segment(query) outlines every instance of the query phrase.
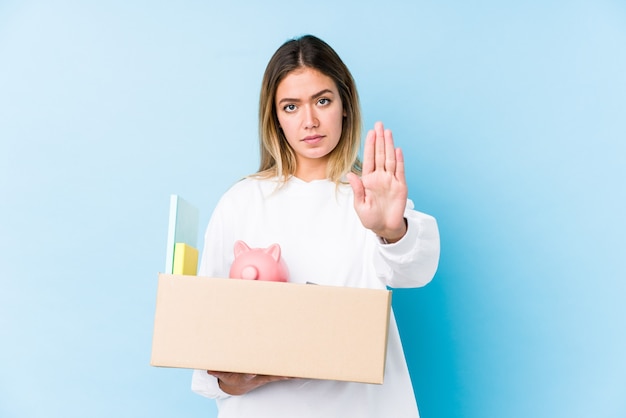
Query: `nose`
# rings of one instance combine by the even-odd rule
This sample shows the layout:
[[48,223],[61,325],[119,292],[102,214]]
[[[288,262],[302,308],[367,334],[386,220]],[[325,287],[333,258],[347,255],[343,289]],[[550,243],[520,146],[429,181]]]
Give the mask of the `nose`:
[[315,128],[319,126],[319,121],[317,117],[315,108],[312,106],[306,106],[304,114],[304,126],[306,129],[310,129]]

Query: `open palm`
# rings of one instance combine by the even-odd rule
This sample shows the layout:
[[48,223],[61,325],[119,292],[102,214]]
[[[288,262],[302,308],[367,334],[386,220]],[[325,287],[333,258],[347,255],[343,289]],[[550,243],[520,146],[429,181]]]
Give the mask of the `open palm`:
[[406,227],[404,215],[408,193],[405,176],[403,155],[401,149],[394,147],[392,132],[384,129],[382,122],[377,122],[373,130],[368,131],[364,148],[362,177],[351,173],[347,176],[354,193],[354,207],[363,225],[388,241],[394,242],[400,239],[406,232]]

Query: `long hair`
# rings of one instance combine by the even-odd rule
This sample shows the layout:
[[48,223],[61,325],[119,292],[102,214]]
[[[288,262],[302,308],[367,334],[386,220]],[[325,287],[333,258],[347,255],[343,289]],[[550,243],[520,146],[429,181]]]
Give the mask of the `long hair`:
[[355,82],[350,72],[338,55],[327,43],[312,35],[306,35],[285,42],[272,56],[266,68],[261,86],[259,110],[260,166],[256,176],[265,178],[278,176],[285,180],[296,172],[296,156],[279,126],[275,101],[276,92],[279,84],[287,75],[298,69],[309,68],[316,70],[332,79],[336,84],[345,112],[340,140],[335,148],[329,155],[326,177],[338,184],[347,172],[361,173],[361,162],[358,157],[361,133],[361,117],[359,100]]

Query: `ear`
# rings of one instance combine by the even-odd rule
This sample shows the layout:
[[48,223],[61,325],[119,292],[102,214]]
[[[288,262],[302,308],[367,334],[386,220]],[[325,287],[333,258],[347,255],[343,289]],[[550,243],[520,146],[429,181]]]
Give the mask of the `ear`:
[[239,240],[235,242],[234,247],[234,251],[235,257],[238,257],[243,253],[250,251],[250,249],[246,243],[243,241]]
[[273,244],[264,251],[267,253],[277,262],[279,261],[281,254],[281,250],[279,245],[277,244]]

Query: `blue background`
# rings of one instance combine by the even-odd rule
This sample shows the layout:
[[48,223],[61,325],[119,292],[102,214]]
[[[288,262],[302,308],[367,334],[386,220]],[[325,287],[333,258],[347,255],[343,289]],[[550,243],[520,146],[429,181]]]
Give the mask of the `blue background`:
[[623,1],[434,2],[397,0],[299,3],[295,2],[25,1],[0,1],[0,210],[0,417],[215,417],[213,402],[190,393],[190,371],[149,367],[157,272],[164,269],[169,195],[176,192],[200,207],[203,228],[219,196],[235,181],[257,168],[257,100],[262,71],[275,48],[292,36],[311,32],[331,43],[351,69],[360,89],[366,128],[381,120],[392,130],[408,161],[409,194],[418,209],[438,217],[442,240],[442,259],[436,279],[425,288],[396,291],[393,300],[423,418],[626,417],[625,247],[626,7]]

